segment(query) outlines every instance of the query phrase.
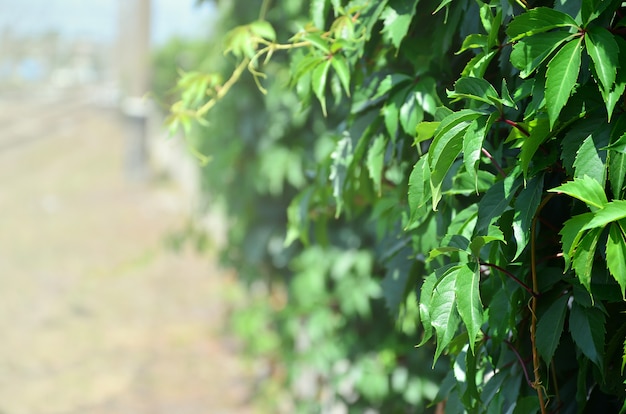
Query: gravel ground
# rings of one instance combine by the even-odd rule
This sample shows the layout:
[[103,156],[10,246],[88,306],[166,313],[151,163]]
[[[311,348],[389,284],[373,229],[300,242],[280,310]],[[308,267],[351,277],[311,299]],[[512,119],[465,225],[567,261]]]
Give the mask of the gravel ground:
[[229,284],[208,257],[190,250],[177,253],[168,251],[163,240],[168,233],[184,227],[188,209],[178,191],[172,185],[132,183],[123,178],[123,135],[117,114],[88,106],[78,98],[56,99],[5,99],[0,102],[0,327],[0,414],[156,414],[255,413],[250,397],[250,374],[222,335],[225,291]]

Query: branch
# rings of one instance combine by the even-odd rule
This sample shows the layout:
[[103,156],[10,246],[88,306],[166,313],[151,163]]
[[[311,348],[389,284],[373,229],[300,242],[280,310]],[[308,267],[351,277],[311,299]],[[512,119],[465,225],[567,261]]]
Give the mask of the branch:
[[530,294],[534,297],[538,297],[540,295],[532,289],[510,272],[503,268],[497,265],[490,263],[481,262],[481,265],[487,266],[491,268],[493,268],[503,273],[508,277],[515,281],[517,283],[523,288]]
[[[539,356],[536,344],[536,340],[537,318],[536,314],[537,302],[537,297],[533,296],[531,306],[531,325],[530,330],[533,359],[533,368],[535,379],[532,387],[536,389],[540,404],[542,414],[546,414],[546,410],[541,383],[540,370],[540,363]],[[536,249],[536,224],[540,213],[543,208],[550,200],[553,197],[554,193],[550,193],[541,202],[536,211],[531,224],[531,272],[533,287],[533,291],[538,292]]]

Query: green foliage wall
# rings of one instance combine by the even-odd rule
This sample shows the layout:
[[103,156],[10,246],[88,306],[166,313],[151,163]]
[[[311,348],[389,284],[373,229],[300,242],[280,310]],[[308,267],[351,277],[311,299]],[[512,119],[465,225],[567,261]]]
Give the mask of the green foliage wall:
[[624,403],[626,248],[626,122],[624,94],[626,87],[626,25],[621,1],[595,1],[353,0],[284,1],[280,2],[220,2],[226,34],[218,48],[226,57],[208,51],[216,73],[188,72],[180,78],[181,100],[172,105],[171,128],[185,127],[194,146],[211,158],[205,169],[207,192],[223,201],[233,220],[225,259],[239,270],[240,278],[268,300],[252,300],[234,321],[256,344],[255,351],[272,361],[274,380],[290,386],[292,402],[302,411],[323,411],[340,404],[359,412],[368,407],[384,412],[422,412],[445,407],[446,412],[619,412]]

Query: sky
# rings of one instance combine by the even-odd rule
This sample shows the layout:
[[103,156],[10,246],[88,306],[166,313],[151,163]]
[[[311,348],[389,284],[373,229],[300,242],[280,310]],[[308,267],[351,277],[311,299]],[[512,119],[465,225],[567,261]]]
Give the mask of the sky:
[[[131,0],[0,0],[0,30],[8,28],[14,33],[23,34],[34,34],[55,31],[66,37],[83,37],[102,42],[112,42],[116,41],[119,15],[118,8],[119,2]],[[163,44],[166,40],[175,35],[186,37],[205,36],[210,32],[210,18],[215,9],[209,4],[195,6],[196,0],[152,0],[152,42],[156,45]]]

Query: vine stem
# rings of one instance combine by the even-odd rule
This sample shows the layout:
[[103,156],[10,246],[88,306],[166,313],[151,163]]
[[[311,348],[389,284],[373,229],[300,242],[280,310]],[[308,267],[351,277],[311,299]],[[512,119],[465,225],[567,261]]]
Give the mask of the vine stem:
[[262,4],[261,9],[259,15],[259,20],[265,20],[267,12],[269,8],[271,1],[272,0],[264,0]]
[[494,158],[485,148],[481,148],[481,152],[488,158],[499,173],[502,177],[506,177],[506,174],[499,164]]
[[518,351],[510,341],[506,340],[504,340],[504,341],[508,347],[509,347],[516,357],[521,367],[528,385],[532,387],[533,385],[529,377],[529,375],[525,364],[524,361]]
[[215,97],[208,101],[201,107],[198,109],[197,114],[200,117],[206,114],[219,100],[223,98],[237,81],[238,81],[242,74],[248,66],[250,59],[246,58],[240,62],[233,72],[231,76],[217,91]]
[[521,286],[525,290],[534,297],[540,296],[534,291],[528,286],[513,274],[505,269],[497,265],[491,263],[485,262],[481,262],[480,264],[497,270],[501,272],[513,280]]
[[[537,318],[536,312],[538,296],[531,297],[531,324],[530,329],[533,365],[534,377],[533,387],[537,392],[542,414],[547,414],[540,372],[540,362],[536,342]],[[534,292],[538,293],[538,289],[536,251],[536,223],[539,215],[544,206],[550,201],[554,194],[550,193],[542,200],[535,213],[531,225],[531,266],[532,288]]]

